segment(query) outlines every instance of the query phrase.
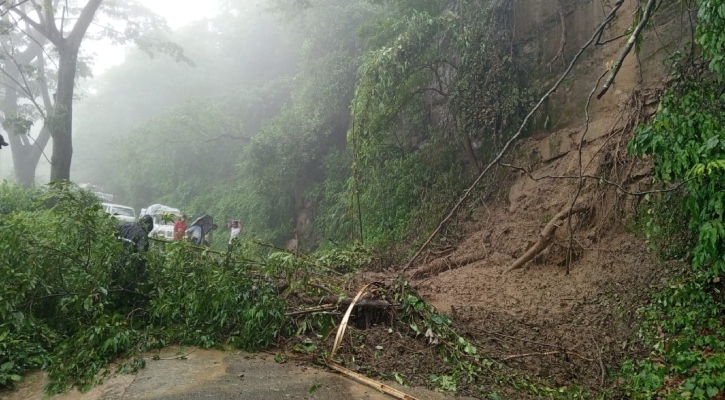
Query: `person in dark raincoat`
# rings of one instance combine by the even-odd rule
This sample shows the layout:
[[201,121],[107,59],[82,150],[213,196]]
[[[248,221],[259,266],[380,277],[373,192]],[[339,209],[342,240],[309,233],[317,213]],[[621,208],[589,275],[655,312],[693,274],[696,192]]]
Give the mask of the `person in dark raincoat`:
[[148,251],[149,245],[148,235],[153,229],[153,218],[148,215],[144,215],[136,223],[129,222],[121,224],[119,230],[118,237],[129,245],[125,245],[133,252],[144,251]]
[[146,262],[145,257],[140,253],[148,251],[149,247],[149,240],[148,236],[153,228],[153,219],[150,215],[145,215],[140,218],[138,222],[132,222],[124,223],[119,226],[117,237],[124,242],[124,248],[116,264],[111,272],[111,289],[119,292],[118,300],[120,305],[133,305],[136,300],[135,293],[139,284],[142,283],[146,276]]

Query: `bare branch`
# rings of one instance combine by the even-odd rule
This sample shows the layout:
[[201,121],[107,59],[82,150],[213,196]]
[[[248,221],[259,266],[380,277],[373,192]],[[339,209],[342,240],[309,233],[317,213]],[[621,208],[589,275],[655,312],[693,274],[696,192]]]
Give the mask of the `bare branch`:
[[583,360],[588,361],[596,361],[593,359],[591,359],[574,352],[564,351],[553,351],[549,352],[538,352],[522,354],[513,355],[505,356],[501,361],[505,361],[513,359],[526,357],[537,356],[553,355],[560,354],[573,355]]
[[80,47],[81,42],[86,32],[94,17],[97,10],[102,2],[102,0],[89,0],[82,12],[68,37],[69,44],[73,47]]
[[[13,9],[22,5],[31,0],[23,0],[18,3],[13,5],[0,13],[0,17],[4,17],[7,14]],[[6,1],[2,1],[1,3],[0,1],[0,6],[5,4],[8,2]]]
[[615,41],[622,38],[626,36],[626,34],[622,34],[613,38],[608,39],[602,42],[598,41],[594,44],[597,45],[604,45],[613,41]]
[[216,141],[223,138],[227,138],[235,140],[242,140],[247,142],[251,142],[251,137],[237,135],[233,135],[228,133],[224,133],[208,140],[203,141],[206,142],[211,142]]
[[652,10],[657,0],[649,0],[647,4],[642,18],[629,39],[625,47],[621,53],[610,74],[597,97],[599,100],[607,92],[622,65],[624,60],[631,50],[639,36],[641,32],[651,16]]
[[573,234],[572,215],[576,203],[581,193],[581,190],[584,184],[583,173],[584,169],[582,161],[583,155],[582,153],[584,140],[589,129],[590,120],[589,107],[591,103],[591,100],[601,81],[607,71],[605,70],[598,78],[587,99],[585,106],[585,127],[580,136],[578,146],[578,176],[577,189],[569,208],[569,214],[567,218],[567,231],[569,238],[569,244],[567,249],[566,268],[566,274],[568,275],[570,271],[570,265],[572,261],[573,253]]
[[561,58],[563,63],[566,64],[564,53],[566,42],[566,22],[564,10],[563,5],[561,0],[557,1],[558,6],[558,10],[560,21],[561,31],[560,42],[560,46],[558,51],[556,55],[552,59],[549,63],[549,68],[551,68],[554,62],[559,58]]
[[[629,191],[619,184],[606,179],[602,177],[589,174],[581,174],[582,178],[594,180],[614,187],[623,193],[632,196],[644,196],[650,194],[665,193],[679,190],[682,187],[695,178],[693,178],[683,181],[672,187],[665,189],[652,190],[639,192],[633,192]],[[523,167],[503,163],[499,163],[501,166],[522,171],[532,180],[537,181],[547,179],[579,179],[579,176],[573,175],[548,175],[537,177],[533,176],[530,171]]]
[[583,45],[574,57],[565,71],[556,82],[525,117],[517,132],[506,143],[503,148],[493,160],[488,165],[466,191],[446,217],[440,222],[438,226],[426,241],[409,261],[403,269],[402,272],[406,271],[432,241],[443,228],[453,217],[464,202],[483,178],[493,166],[499,162],[509,149],[514,141],[518,139],[532,116],[541,106],[558,88],[563,81],[569,74],[578,60],[586,49],[593,43],[596,38],[612,20],[623,3],[624,0],[618,0],[610,12],[587,42]]
[[417,90],[412,94],[421,94],[430,91],[436,92],[437,93],[443,97],[448,97],[448,94],[441,91],[440,89],[432,87],[428,87],[426,88],[422,88]]

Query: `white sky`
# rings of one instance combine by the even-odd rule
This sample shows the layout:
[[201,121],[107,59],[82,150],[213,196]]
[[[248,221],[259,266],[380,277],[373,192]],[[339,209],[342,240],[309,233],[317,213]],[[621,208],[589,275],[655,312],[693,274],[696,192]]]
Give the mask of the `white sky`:
[[[143,4],[150,9],[166,19],[171,29],[177,29],[193,21],[205,18],[213,17],[217,12],[217,0],[142,0]],[[123,63],[126,49],[125,46],[112,45],[108,42],[84,42],[83,47],[86,52],[95,53],[93,71],[95,76],[99,75],[111,67]]]

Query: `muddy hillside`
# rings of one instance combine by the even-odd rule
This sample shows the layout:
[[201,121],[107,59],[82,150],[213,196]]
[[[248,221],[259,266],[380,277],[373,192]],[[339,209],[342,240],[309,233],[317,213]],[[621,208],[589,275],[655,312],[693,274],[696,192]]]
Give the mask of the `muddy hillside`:
[[[640,54],[628,56],[612,88],[600,101],[595,97],[585,106],[608,62],[617,57],[620,46],[599,46],[587,51],[585,60],[574,70],[572,82],[563,85],[550,100],[546,111],[553,127],[540,130],[516,145],[498,168],[496,182],[489,184],[490,197],[472,211],[464,225],[464,238],[459,244],[434,247],[409,271],[412,284],[425,299],[447,314],[482,346],[481,352],[512,366],[561,385],[577,382],[593,388],[606,385],[607,371],[637,352],[635,312],[646,293],[660,286],[668,268],[657,266],[644,240],[634,235],[634,222],[645,198],[637,193],[652,189],[649,162],[628,157],[626,148],[635,127],[655,111],[666,73],[661,60],[688,40],[688,32],[681,33],[679,8],[673,6],[646,34],[661,40],[646,40]],[[586,36],[605,14],[599,2],[561,2],[541,0],[532,7],[513,6],[514,23],[532,30],[517,30],[517,43],[530,54],[537,54],[542,66],[567,60],[579,49],[572,38]],[[624,18],[607,31],[611,36],[626,29]],[[626,1],[620,15],[628,15],[635,3]],[[561,35],[561,18],[565,19],[565,33]]]

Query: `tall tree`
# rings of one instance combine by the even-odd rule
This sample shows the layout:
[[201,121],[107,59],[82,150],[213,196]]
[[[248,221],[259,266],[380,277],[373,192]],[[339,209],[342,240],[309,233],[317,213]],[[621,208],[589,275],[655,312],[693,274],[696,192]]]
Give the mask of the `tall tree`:
[[[133,42],[140,49],[149,54],[157,52],[169,54],[177,61],[191,62],[183,53],[183,48],[165,39],[168,28],[164,19],[150,11],[137,0],[92,0],[80,4],[76,1],[42,0],[29,0],[18,4],[11,12],[3,14],[7,28],[2,31],[6,42],[15,37],[15,42],[3,47],[5,51],[1,72],[7,84],[3,85],[9,94],[0,105],[5,115],[17,116],[17,122],[30,122],[22,113],[15,113],[17,95],[33,104],[37,115],[29,120],[43,118],[43,129],[35,142],[21,129],[23,125],[4,123],[17,145],[11,143],[16,174],[19,181],[26,185],[33,183],[38,162],[49,139],[53,137],[53,150],[51,162],[51,180],[70,179],[70,167],[74,149],[72,138],[73,104],[76,80],[80,77],[90,77],[89,58],[80,56],[81,44],[84,40],[107,39],[118,45]],[[105,25],[95,22],[93,29],[89,29],[93,21],[99,19],[101,14],[114,24]],[[36,63],[31,67],[27,63],[34,59]],[[55,67],[46,69],[46,63]],[[27,80],[33,74],[34,80]],[[45,49],[46,44],[53,48]]]
[[42,6],[36,7],[37,15],[36,20],[24,9],[18,8],[12,9],[16,14],[50,42],[52,43],[58,55],[58,70],[57,85],[54,97],[55,101],[44,122],[44,128],[48,129],[53,140],[53,150],[51,160],[51,181],[64,180],[70,180],[70,169],[73,152],[72,135],[72,111],[79,52],[81,44],[92,21],[103,0],[90,0],[83,8],[68,34],[64,33],[67,9],[63,10],[59,26],[57,21],[56,10],[57,5],[50,0],[44,0]]

